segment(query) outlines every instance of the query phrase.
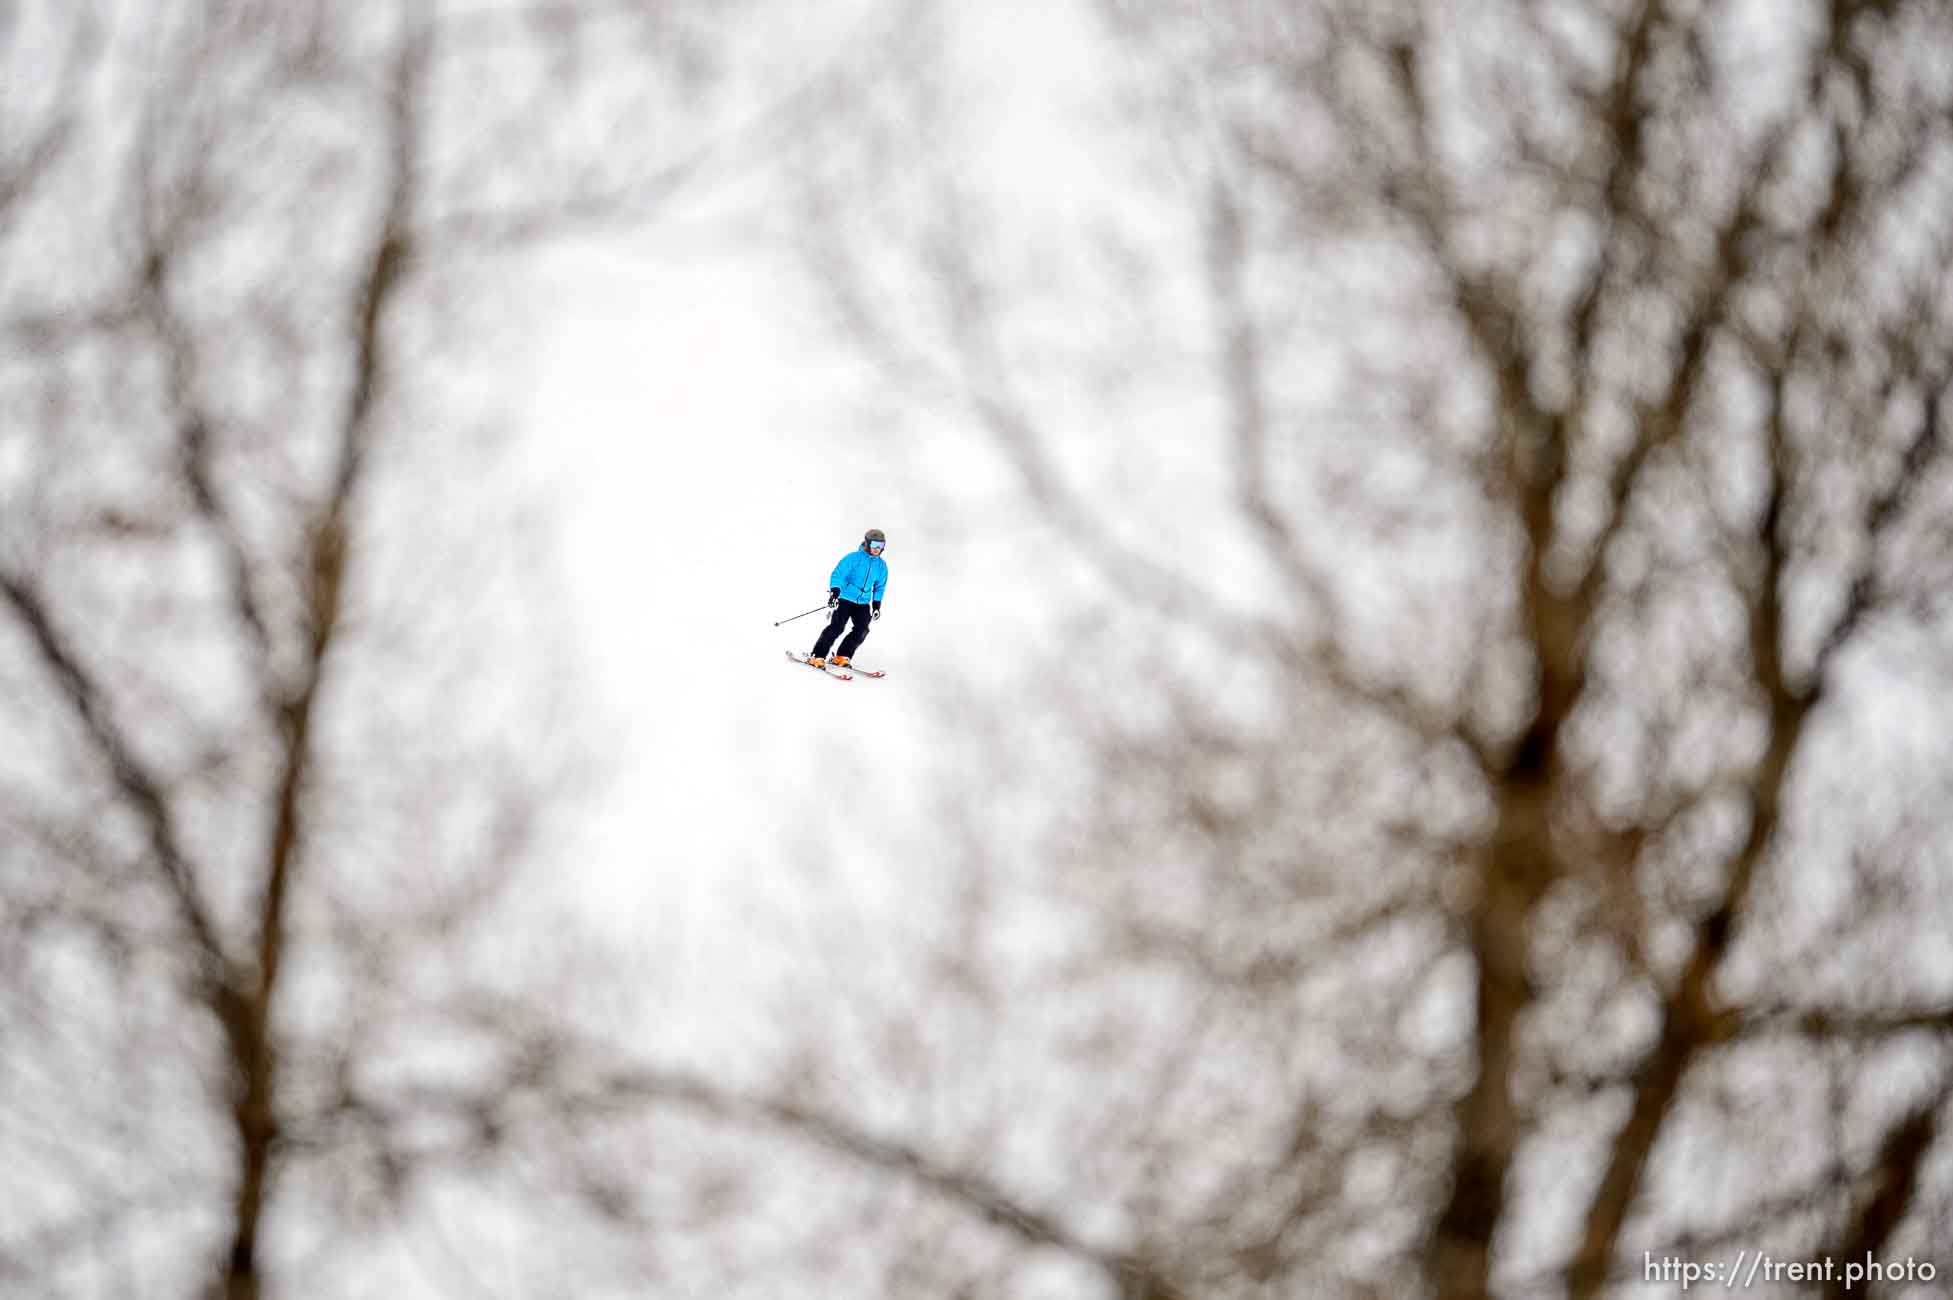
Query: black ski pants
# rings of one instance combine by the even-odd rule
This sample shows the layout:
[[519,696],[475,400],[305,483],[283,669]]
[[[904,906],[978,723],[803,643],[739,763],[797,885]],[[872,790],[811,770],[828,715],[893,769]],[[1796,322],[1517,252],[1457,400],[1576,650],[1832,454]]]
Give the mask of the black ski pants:
[[872,613],[870,604],[842,600],[836,607],[831,619],[820,635],[811,653],[814,658],[825,658],[829,648],[851,620],[854,626],[835,651],[838,655],[852,658],[868,634]]

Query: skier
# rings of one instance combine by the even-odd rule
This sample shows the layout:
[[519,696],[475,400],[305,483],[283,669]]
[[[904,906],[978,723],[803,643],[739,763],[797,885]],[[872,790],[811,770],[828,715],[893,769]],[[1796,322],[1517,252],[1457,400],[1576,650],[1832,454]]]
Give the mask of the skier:
[[871,622],[879,619],[889,571],[883,556],[887,537],[879,528],[866,531],[858,549],[843,556],[831,573],[827,606],[835,612],[815,643],[807,663],[821,669],[828,663],[826,656],[831,645],[851,621],[854,627],[840,644],[832,662],[835,667],[846,668],[868,633]]

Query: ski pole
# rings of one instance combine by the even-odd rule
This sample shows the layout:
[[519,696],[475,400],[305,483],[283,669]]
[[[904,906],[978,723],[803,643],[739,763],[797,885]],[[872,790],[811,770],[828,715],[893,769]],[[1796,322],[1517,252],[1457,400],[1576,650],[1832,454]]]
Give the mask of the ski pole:
[[822,612],[829,607],[824,605],[795,616],[775,622],[772,626],[777,627],[789,622],[817,613]]

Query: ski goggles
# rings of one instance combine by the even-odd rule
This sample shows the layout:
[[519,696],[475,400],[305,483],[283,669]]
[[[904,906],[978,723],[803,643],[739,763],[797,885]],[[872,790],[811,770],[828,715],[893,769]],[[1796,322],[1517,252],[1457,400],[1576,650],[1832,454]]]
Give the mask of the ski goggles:
[[878,551],[886,548],[886,542],[881,540],[871,540],[867,542],[867,547],[872,551]]

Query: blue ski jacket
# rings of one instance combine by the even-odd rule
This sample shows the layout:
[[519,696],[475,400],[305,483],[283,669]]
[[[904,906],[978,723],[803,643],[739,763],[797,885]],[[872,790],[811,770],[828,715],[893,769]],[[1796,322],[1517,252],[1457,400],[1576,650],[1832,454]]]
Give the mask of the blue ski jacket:
[[881,602],[887,587],[888,571],[886,560],[858,549],[842,557],[831,574],[829,587],[840,589],[841,600],[862,604],[872,604]]

